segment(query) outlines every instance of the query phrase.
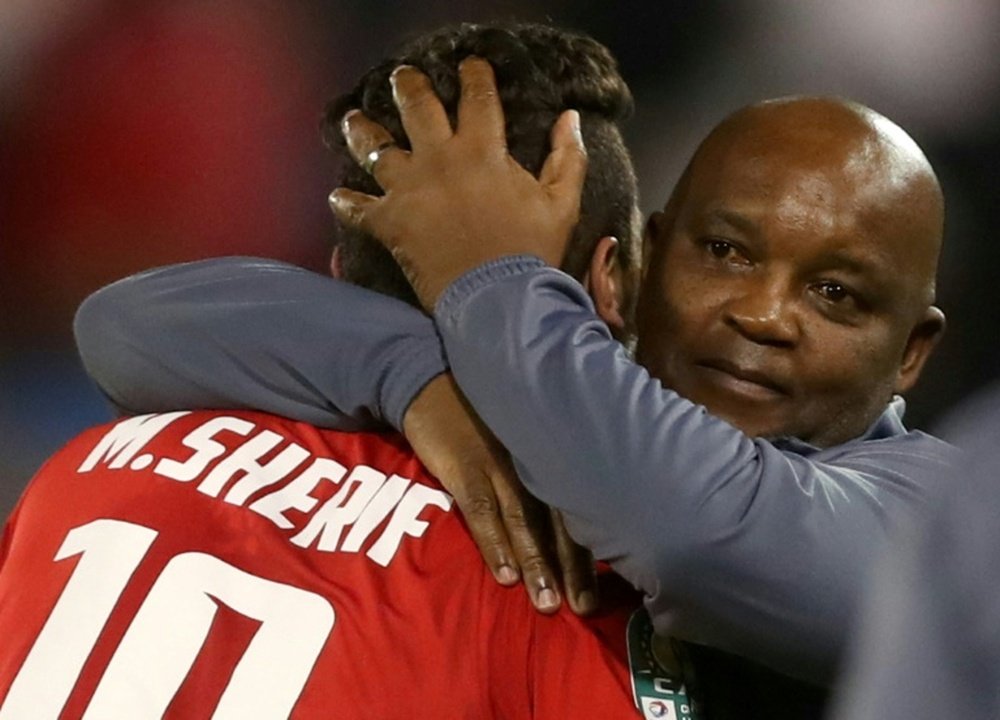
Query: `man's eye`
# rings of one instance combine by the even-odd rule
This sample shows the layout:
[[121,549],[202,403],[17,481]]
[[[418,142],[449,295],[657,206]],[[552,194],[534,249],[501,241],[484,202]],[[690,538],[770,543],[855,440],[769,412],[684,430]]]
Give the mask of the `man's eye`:
[[726,257],[733,249],[732,245],[724,241],[718,240],[710,240],[707,244],[708,249],[715,257],[722,259]]
[[732,244],[726,241],[717,239],[711,239],[706,242],[706,247],[711,254],[716,258],[721,260],[728,259],[734,259],[734,256],[737,255],[737,248]]
[[852,293],[842,284],[834,281],[824,281],[816,285],[816,291],[825,300],[832,303],[840,303],[850,298]]

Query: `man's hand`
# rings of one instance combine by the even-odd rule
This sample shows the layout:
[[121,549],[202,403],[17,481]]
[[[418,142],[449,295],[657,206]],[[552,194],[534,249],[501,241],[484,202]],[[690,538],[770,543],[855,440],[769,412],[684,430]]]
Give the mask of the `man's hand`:
[[375,236],[393,253],[425,308],[431,310],[446,287],[465,272],[500,256],[525,253],[537,255],[553,266],[560,264],[578,218],[581,192],[586,172],[586,154],[580,133],[578,112],[563,112],[552,129],[550,153],[537,180],[507,153],[504,118],[491,66],[480,58],[467,58],[460,67],[462,91],[455,131],[427,77],[414,67],[402,66],[393,73],[394,98],[412,149],[411,153],[393,145],[390,133],[355,110],[344,117],[343,131],[353,158],[371,171],[386,194],[381,198],[338,187],[330,196],[331,206],[341,221]]
[[593,557],[569,538],[558,515],[528,494],[518,480],[507,453],[476,416],[449,375],[445,374],[433,379],[410,405],[403,422],[404,433],[419,458],[453,496],[487,564],[499,582],[506,585],[514,584],[522,575],[532,602],[538,610],[548,613],[557,610],[561,602],[560,584],[574,612],[585,614],[597,608]]

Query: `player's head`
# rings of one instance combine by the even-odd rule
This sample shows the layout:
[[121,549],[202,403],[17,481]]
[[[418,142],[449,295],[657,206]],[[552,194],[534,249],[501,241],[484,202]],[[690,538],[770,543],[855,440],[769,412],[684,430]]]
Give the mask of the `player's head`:
[[[398,145],[409,148],[392,96],[389,78],[395,68],[404,63],[421,69],[429,78],[454,124],[460,89],[458,70],[459,62],[472,54],[486,59],[493,66],[505,115],[509,151],[525,168],[537,175],[548,153],[550,131],[558,115],[566,109],[580,110],[582,134],[588,151],[588,166],[581,207],[581,218],[563,264],[564,270],[581,280],[601,267],[613,267],[622,316],[630,326],[635,282],[639,262],[637,188],[634,170],[620,133],[620,125],[633,108],[631,94],[607,48],[588,37],[549,26],[534,24],[464,24],[441,29],[418,37],[366,73],[353,91],[329,104],[324,122],[324,135],[328,145],[342,157],[345,169],[340,185],[371,194],[382,194],[373,178],[350,159],[340,132],[340,121],[348,110],[357,108],[391,132]],[[410,286],[389,253],[376,240],[358,231],[341,227],[336,260],[342,277],[355,283],[418,304]],[[609,236],[619,239],[618,248],[598,241]],[[606,253],[604,264],[594,255]]]
[[644,278],[638,309],[638,359],[668,386],[753,435],[795,436],[825,447],[863,434],[893,396],[911,388],[944,327],[944,316],[933,304],[935,275],[943,228],[943,198],[933,170],[915,142],[895,124],[865,106],[830,98],[787,98],[750,106],[724,120],[699,147],[663,212],[653,215],[646,229]]

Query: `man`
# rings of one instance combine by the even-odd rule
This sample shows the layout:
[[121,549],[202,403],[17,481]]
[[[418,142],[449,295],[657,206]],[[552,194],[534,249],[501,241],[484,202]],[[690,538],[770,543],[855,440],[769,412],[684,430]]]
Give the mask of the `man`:
[[[613,609],[587,622],[567,610],[549,618],[536,612],[525,594],[495,584],[450,501],[400,438],[365,433],[346,435],[257,413],[179,412],[137,417],[87,431],[54,456],[33,481],[9,522],[0,556],[0,718],[141,717],[324,718],[418,717],[549,718],[567,710],[577,716],[640,718],[631,692],[625,628],[636,598],[617,589]],[[641,703],[672,702],[675,696],[646,694]],[[664,676],[655,664],[633,670]]]
[[[87,432],[55,456],[30,485],[5,530],[0,566],[0,717],[147,717],[170,713],[219,717],[558,717],[631,717],[668,712],[690,716],[677,687],[652,660],[651,630],[629,626],[634,676],[626,658],[626,624],[637,600],[631,592],[615,592],[612,610],[588,622],[567,611],[548,618],[536,613],[526,596],[495,584],[447,496],[399,436],[332,432],[258,413],[177,411],[137,417]],[[620,266],[607,260],[606,232],[631,240],[636,188],[619,180],[632,172],[616,126],[630,98],[607,51],[594,41],[542,26],[459,27],[424,36],[363,78],[354,92],[330,110],[333,126],[350,107],[385,107],[383,119],[392,117],[388,74],[398,62],[420,62],[457,101],[458,61],[475,52],[509,65],[503,89],[511,110],[510,146],[541,161],[551,119],[564,106],[590,102],[589,131],[599,146],[575,253],[597,297],[604,297]],[[385,291],[409,292],[397,269],[395,282],[378,271],[386,253],[360,237],[340,259],[347,278],[377,277]],[[456,400],[447,378],[438,377],[406,408],[406,428],[416,433],[441,396]],[[465,412],[449,429],[462,444],[483,448],[502,472],[504,456]],[[536,77],[554,58],[576,59],[556,81],[538,82]],[[273,301],[264,282],[255,289],[257,299]]]
[[[870,110],[840,101],[803,98],[764,103],[737,113],[719,126],[700,147],[663,216],[653,217],[640,314],[638,356],[676,393],[659,388],[593,328],[574,286],[523,253],[559,258],[576,198],[574,185],[585,156],[580,142],[542,182],[532,179],[496,150],[496,127],[502,116],[490,93],[490,68],[477,62],[470,86],[480,110],[462,130],[430,146],[416,139],[442,134],[417,71],[400,67],[395,78],[400,104],[411,110],[413,153],[394,148],[377,175],[387,194],[380,199],[340,190],[330,198],[339,216],[381,237],[406,269],[424,307],[433,308],[454,372],[473,404],[520,463],[529,489],[567,514],[577,537],[648,593],[660,630],[764,659],[774,667],[811,679],[828,678],[835,665],[837,642],[854,606],[865,554],[884,532],[886,520],[898,515],[947,469],[948,446],[918,433],[905,433],[889,400],[913,385],[943,328],[943,315],[932,305],[943,212],[938,182],[919,148],[896,126]],[[555,458],[537,439],[552,434],[571,416],[578,450]],[[447,231],[482,240],[445,252],[432,240]],[[355,153],[365,153],[378,131],[346,130]],[[802,653],[793,640],[811,638],[820,650]],[[706,404],[717,419],[678,395]],[[476,191],[491,188],[487,208]],[[488,371],[472,367],[492,357]]]
[[[565,512],[574,536],[644,591],[659,632],[692,641],[710,716],[818,717],[823,693],[709,648],[732,652],[787,675],[826,685],[833,679],[849,621],[868,570],[867,557],[899,520],[913,512],[950,460],[950,446],[902,426],[899,394],[912,387],[943,328],[943,315],[932,304],[943,211],[937,180],[920,150],[897,126],[867,108],[838,100],[802,98],[759,104],[728,117],[700,146],[664,213],[654,215],[647,229],[637,357],[651,366],[656,380],[632,362],[610,336],[577,284],[537,260],[559,261],[571,226],[582,168],[571,115],[562,118],[552,138],[556,151],[539,183],[502,151],[502,114],[494,101],[489,68],[472,61],[464,67],[475,103],[454,132],[445,126],[421,75],[408,67],[397,71],[394,82],[414,151],[387,147],[385,131],[357,116],[346,130],[353,155],[372,159],[385,198],[338,192],[333,199],[341,218],[383,238],[403,262],[425,307],[433,306],[452,368],[474,405],[512,454],[530,491]],[[123,317],[119,328],[83,339],[84,357],[110,395],[132,408],[170,404],[171,389],[137,364],[145,353],[180,373],[186,390],[210,377],[152,338],[138,317]],[[149,303],[171,337],[195,317],[180,306],[194,295],[177,276],[175,303],[164,302],[139,279],[102,298],[104,315]],[[388,369],[362,368],[367,349],[326,341],[327,368],[380,375]],[[310,311],[329,322],[336,341],[338,317],[358,311],[345,287]],[[110,363],[98,350],[120,333],[141,348],[138,356]],[[416,344],[435,342],[435,328],[414,318],[409,340]],[[96,306],[81,317],[82,336],[94,331]],[[242,358],[260,345],[226,337]],[[251,308],[227,312],[229,323],[255,317]],[[285,349],[283,359],[294,364],[301,353]],[[378,413],[380,400],[373,392],[366,405]],[[476,238],[476,242],[445,243],[447,237]]]

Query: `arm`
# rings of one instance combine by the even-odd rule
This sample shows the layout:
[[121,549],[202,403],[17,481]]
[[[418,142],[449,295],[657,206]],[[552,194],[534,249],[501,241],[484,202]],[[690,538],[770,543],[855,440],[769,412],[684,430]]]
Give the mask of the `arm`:
[[532,494],[563,511],[572,534],[644,591],[658,631],[739,654],[806,680],[830,682],[868,567],[867,559],[890,531],[890,521],[910,514],[943,469],[945,445],[920,434],[904,434],[900,425],[880,441],[850,443],[830,450],[793,452],[747,436],[662,386],[629,358],[592,311],[589,299],[575,281],[531,258],[514,257],[483,265],[453,284],[438,303],[436,315],[455,377],[481,416],[518,461],[520,474]]
[[252,258],[222,258],[155,269],[119,281],[90,296],[79,309],[74,325],[79,351],[87,370],[110,400],[125,412],[152,412],[182,407],[255,408],[336,429],[355,430],[386,422],[401,430],[406,407],[430,379],[447,370],[435,328],[424,314],[394,299],[284,263]]
[[[502,145],[503,115],[489,64],[470,58],[459,68],[463,87],[455,130],[435,107],[431,85],[416,69],[403,67],[394,72],[394,91],[413,149],[397,152],[377,169],[384,196],[371,196],[340,188],[330,198],[339,219],[379,238],[395,255],[425,307],[434,309],[455,377],[481,416],[513,455],[530,490],[565,513],[571,532],[645,592],[658,631],[739,654],[790,675],[819,682],[831,681],[851,614],[868,571],[868,558],[896,520],[909,514],[944,468],[947,445],[918,433],[907,434],[891,407],[862,439],[823,452],[788,440],[783,446],[752,438],[658,384],[610,338],[580,286],[563,274],[543,267],[538,257],[558,262],[577,219],[586,161],[577,113],[563,112],[552,131],[551,152],[536,179],[519,166]],[[377,145],[378,127],[362,116],[347,124],[344,135],[355,158],[362,158]],[[477,242],[440,243],[445,233]]]
[[573,609],[583,613],[594,609],[592,560],[540,515],[549,515],[520,485],[507,458],[446,375],[442,349],[433,322],[421,312],[397,300],[282,263],[250,258],[223,258],[168,267],[129,277],[94,294],[80,307],[75,324],[78,346],[88,371],[108,397],[125,412],[157,412],[182,407],[253,408],[336,429],[354,431],[384,420],[403,431],[426,467],[441,480],[457,502],[485,560],[500,582],[510,585],[522,577],[535,605],[544,612],[552,612],[560,605],[556,572],[545,551],[554,542],[563,585]]

